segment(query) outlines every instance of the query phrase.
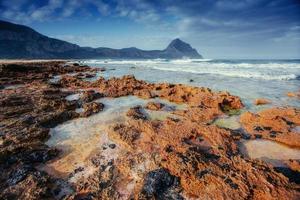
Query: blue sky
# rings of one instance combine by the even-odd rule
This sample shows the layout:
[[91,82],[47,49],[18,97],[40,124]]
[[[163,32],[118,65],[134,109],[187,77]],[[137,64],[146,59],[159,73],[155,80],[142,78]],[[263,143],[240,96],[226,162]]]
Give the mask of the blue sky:
[[133,46],[144,49],[163,49],[173,39],[178,37],[192,45],[206,58],[300,58],[300,0],[294,0],[178,0],[0,0],[0,19],[27,25],[45,35],[61,39],[84,46],[98,47],[103,46],[115,48],[129,47]]

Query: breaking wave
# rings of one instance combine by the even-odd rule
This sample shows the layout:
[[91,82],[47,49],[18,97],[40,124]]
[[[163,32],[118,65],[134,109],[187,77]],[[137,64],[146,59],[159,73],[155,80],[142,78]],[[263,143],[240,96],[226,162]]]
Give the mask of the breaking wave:
[[270,80],[286,80],[299,79],[300,75],[300,62],[296,60],[297,61],[265,61],[249,60],[245,61],[241,60],[223,60],[201,59],[180,59],[176,60],[160,59],[138,60],[121,60],[107,59],[105,60],[86,60],[81,62],[84,63],[90,64],[111,65],[133,66],[141,68],[151,68],[157,70],[169,71],[178,72],[200,74],[208,74],[222,76],[235,77],[248,78]]

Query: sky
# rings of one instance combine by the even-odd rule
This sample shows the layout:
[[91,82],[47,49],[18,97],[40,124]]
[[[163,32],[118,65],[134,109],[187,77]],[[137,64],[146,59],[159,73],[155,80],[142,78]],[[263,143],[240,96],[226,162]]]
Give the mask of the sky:
[[0,19],[29,26],[45,35],[75,43],[81,46],[121,48],[128,47],[135,47],[148,50],[153,49],[164,49],[172,39],[179,38],[191,44],[201,54],[206,58],[245,58],[269,59],[276,58],[281,59],[300,58],[300,0],[0,0]]

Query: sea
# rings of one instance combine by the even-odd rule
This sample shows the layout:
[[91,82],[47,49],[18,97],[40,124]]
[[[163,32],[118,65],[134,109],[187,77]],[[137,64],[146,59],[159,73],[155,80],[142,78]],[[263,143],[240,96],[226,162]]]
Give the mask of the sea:
[[[289,106],[300,107],[300,100],[296,98],[287,97],[287,92],[298,92],[300,89],[300,59],[288,60],[244,60],[222,59],[178,59],[174,60],[164,59],[149,59],[143,60],[121,59],[94,59],[92,60],[79,60],[80,63],[89,65],[93,67],[106,67],[106,71],[97,73],[97,77],[102,76],[107,79],[113,77],[120,77],[124,75],[132,74],[138,79],[144,80],[155,83],[159,82],[180,83],[195,86],[212,88],[215,91],[227,91],[234,95],[240,96],[247,109],[255,112],[268,107],[279,106]],[[258,98],[264,98],[268,99],[273,103],[263,106],[256,106],[252,103]]]

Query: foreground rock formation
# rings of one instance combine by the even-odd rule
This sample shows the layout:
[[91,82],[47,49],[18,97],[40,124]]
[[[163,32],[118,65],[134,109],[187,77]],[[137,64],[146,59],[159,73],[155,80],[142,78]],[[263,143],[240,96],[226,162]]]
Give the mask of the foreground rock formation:
[[[299,184],[262,161],[245,158],[239,151],[238,142],[250,134],[252,139],[259,137],[273,140],[297,147],[300,140],[292,130],[299,125],[299,110],[292,108],[276,108],[264,111],[258,114],[244,113],[241,118],[241,122],[247,132],[221,128],[210,123],[216,118],[243,108],[240,98],[225,92],[214,92],[207,88],[201,88],[178,84],[161,83],[157,84],[137,80],[132,76],[108,79],[100,78],[93,82],[86,81],[84,74],[96,73],[95,69],[85,66],[66,64],[62,62],[48,62],[50,63],[13,64],[1,65],[0,83],[4,89],[0,90],[0,146],[0,199],[300,199]],[[107,142],[84,159],[85,165],[77,168],[71,173],[58,176],[40,168],[39,166],[60,158],[62,152],[45,144],[49,136],[49,130],[59,124],[76,118],[92,116],[106,107],[101,102],[102,97],[116,98],[131,95],[152,100],[145,106],[139,105],[127,110],[125,120],[106,127]],[[155,112],[167,109],[172,115],[163,120],[153,120],[146,114],[148,110]],[[158,98],[187,105],[184,109],[169,108],[165,104],[153,102],[154,98]],[[299,161],[289,161],[288,166],[299,174]],[[13,84],[22,84],[22,86],[7,88]],[[59,80],[50,81],[58,75]],[[82,112],[76,111],[82,108]]]
[[300,148],[300,134],[294,129],[296,126],[300,126],[300,110],[295,108],[272,108],[270,109],[264,110],[256,114],[248,112],[242,114],[240,121],[248,133],[249,133],[255,138],[262,138],[279,142],[294,147]]

